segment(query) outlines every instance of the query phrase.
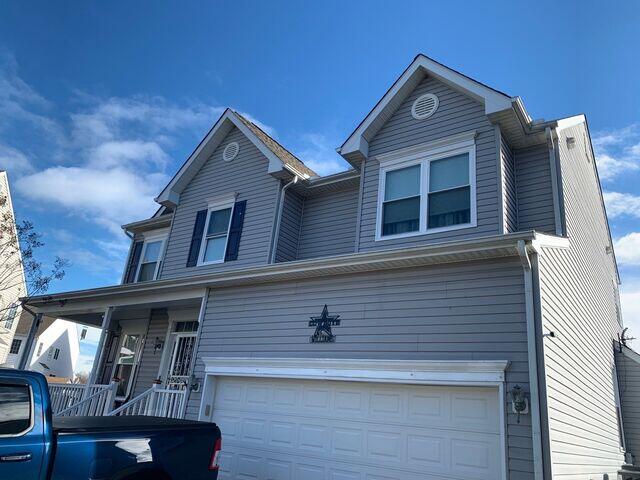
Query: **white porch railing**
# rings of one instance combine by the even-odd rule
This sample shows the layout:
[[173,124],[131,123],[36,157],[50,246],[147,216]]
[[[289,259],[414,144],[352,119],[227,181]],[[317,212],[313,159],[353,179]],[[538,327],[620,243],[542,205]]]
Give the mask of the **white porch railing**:
[[[58,411],[54,411],[54,416],[97,416],[108,415],[112,410],[118,382],[112,382],[108,385],[89,385],[86,391],[88,396],[66,408]],[[100,388],[91,388],[93,387],[102,387]]]
[[154,386],[106,415],[110,416],[121,415],[142,415],[155,416],[169,418],[183,418],[187,391],[186,389],[179,390],[165,389],[155,383]]
[[102,390],[110,388],[110,385],[98,384],[49,384],[49,389],[52,407],[52,411],[54,415],[73,406],[94,395]]

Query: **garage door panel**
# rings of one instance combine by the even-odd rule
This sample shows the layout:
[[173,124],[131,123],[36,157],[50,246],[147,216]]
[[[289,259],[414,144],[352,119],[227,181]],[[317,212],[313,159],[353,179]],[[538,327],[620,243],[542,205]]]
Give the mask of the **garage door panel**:
[[224,446],[221,461],[220,478],[295,479],[403,479],[463,479],[494,480],[500,477],[500,443],[497,389],[483,388],[369,384],[356,382],[310,381],[274,379],[226,378],[218,380],[213,417],[222,430]]

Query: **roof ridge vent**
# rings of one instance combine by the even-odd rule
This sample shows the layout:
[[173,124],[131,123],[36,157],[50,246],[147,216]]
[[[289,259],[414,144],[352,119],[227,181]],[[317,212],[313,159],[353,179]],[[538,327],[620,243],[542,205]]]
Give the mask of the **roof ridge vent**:
[[411,109],[411,113],[414,119],[418,120],[422,120],[428,118],[433,115],[436,111],[439,105],[439,100],[436,95],[431,93],[427,93],[420,96],[414,101]]

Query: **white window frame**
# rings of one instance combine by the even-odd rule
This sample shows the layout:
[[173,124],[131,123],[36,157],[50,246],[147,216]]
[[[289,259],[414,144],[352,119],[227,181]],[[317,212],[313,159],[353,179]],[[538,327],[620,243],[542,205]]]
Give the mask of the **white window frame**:
[[156,280],[158,276],[164,257],[165,249],[168,235],[167,232],[163,232],[143,237],[143,246],[136,270],[135,280],[134,284],[140,282],[139,277],[143,263],[144,256],[149,243],[153,243],[159,241],[161,242],[160,251],[152,280]]
[[[393,152],[376,157],[380,164],[377,206],[375,240],[381,241],[426,235],[462,229],[473,228],[477,226],[476,183],[476,148],[475,141],[476,131],[445,138],[444,139]],[[470,222],[468,223],[435,228],[428,228],[428,208],[430,164],[435,161],[467,153],[469,160],[470,214]],[[387,173],[420,164],[420,206],[419,227],[418,231],[389,235],[382,235],[382,228],[383,208]]]
[[[197,266],[200,266],[224,263],[225,261],[226,250],[228,246],[229,233],[235,207],[235,201],[236,197],[235,193],[230,196],[210,201],[208,207],[206,219],[202,236]],[[221,259],[205,262],[204,257],[207,241],[207,233],[212,211],[213,212],[223,210],[229,208],[231,209],[227,230],[223,257]]]

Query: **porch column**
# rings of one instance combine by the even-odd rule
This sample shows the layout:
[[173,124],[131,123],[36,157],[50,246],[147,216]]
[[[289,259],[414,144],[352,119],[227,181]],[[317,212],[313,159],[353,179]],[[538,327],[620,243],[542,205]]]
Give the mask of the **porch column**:
[[39,313],[35,315],[28,334],[23,352],[18,364],[18,369],[24,369],[28,368],[31,357],[32,358],[35,347],[36,334],[41,324],[43,314]]
[[102,330],[90,374],[87,381],[87,384],[94,384],[97,376],[99,367],[102,363],[102,359],[105,353],[104,351],[104,347],[111,322],[113,307],[108,307],[103,315]]

